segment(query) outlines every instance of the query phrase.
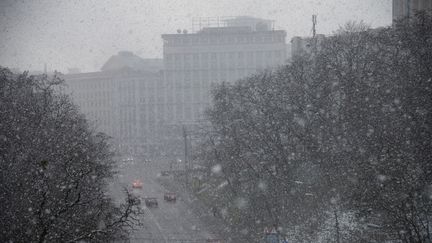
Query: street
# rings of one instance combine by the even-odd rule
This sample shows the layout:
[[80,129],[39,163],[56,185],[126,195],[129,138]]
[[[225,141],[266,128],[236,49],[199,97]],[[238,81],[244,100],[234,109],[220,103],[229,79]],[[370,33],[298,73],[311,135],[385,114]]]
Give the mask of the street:
[[[218,238],[212,231],[215,227],[210,227],[203,221],[204,217],[190,207],[190,199],[185,191],[180,191],[179,187],[175,187],[172,176],[163,176],[160,172],[170,168],[168,164],[154,161],[145,164],[140,161],[135,160],[125,162],[121,167],[115,181],[111,186],[112,193],[117,203],[120,203],[124,196],[122,192],[125,186],[141,199],[141,206],[145,213],[140,217],[143,225],[135,230],[131,231],[130,242],[206,242],[207,239],[214,239]],[[170,190],[176,190],[177,198],[176,202],[171,202],[165,201],[163,197],[165,192],[170,192]],[[146,207],[143,199],[147,197],[156,197],[158,202],[158,207]],[[139,179],[143,184],[143,188],[132,188],[132,182]]]

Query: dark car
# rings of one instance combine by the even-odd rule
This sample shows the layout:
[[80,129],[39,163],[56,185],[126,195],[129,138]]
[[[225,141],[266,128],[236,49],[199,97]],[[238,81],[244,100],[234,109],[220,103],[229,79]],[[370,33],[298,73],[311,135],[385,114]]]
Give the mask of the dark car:
[[170,172],[168,171],[161,171],[161,176],[169,176],[170,174]]
[[221,239],[208,239],[207,238],[206,243],[223,243],[223,240]]
[[168,192],[164,194],[164,200],[170,202],[176,202],[176,193],[170,192]]
[[158,206],[158,202],[156,198],[145,198],[145,205],[150,208],[157,208]]

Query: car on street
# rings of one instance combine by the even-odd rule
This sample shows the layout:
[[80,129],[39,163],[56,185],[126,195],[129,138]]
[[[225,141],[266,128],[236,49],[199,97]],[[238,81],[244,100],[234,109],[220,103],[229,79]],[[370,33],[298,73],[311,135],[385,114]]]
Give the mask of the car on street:
[[208,239],[207,238],[206,243],[223,243],[223,240],[219,239]]
[[170,174],[170,172],[168,171],[161,171],[161,176],[169,176]]
[[145,203],[146,206],[150,208],[156,208],[158,207],[158,203],[157,199],[152,197],[149,197],[144,199]]
[[164,200],[168,202],[176,202],[177,197],[176,193],[170,192],[168,192],[164,194]]
[[143,183],[138,179],[136,181],[135,179],[132,183],[132,188],[142,189],[141,188],[143,187]]

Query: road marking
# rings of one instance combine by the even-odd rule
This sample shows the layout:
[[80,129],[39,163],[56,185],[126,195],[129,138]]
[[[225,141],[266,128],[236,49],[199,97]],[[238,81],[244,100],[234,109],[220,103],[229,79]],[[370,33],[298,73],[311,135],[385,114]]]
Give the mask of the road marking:
[[166,243],[168,242],[166,237],[165,236],[163,232],[163,230],[160,224],[158,223],[150,209],[146,206],[143,206],[145,211],[147,211],[150,216],[150,219],[154,222],[158,229],[161,235],[165,242]]

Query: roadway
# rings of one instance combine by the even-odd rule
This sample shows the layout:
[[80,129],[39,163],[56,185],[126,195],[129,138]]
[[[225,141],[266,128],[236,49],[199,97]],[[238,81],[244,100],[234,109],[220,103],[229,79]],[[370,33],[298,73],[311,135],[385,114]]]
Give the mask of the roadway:
[[[144,163],[135,160],[126,162],[120,167],[120,171],[111,187],[112,195],[118,204],[124,196],[121,188],[126,187],[134,192],[133,193],[142,199],[141,206],[145,213],[140,218],[143,225],[131,232],[130,236],[131,242],[146,242],[171,243],[177,242],[186,243],[192,242],[201,243],[205,243],[207,239],[213,239],[218,238],[214,228],[204,219],[210,216],[205,217],[199,212],[191,208],[190,198],[185,191],[176,191],[181,189],[172,184],[176,184],[171,176],[161,176],[160,172],[169,168],[167,164],[154,162]],[[177,202],[167,202],[163,200],[164,193],[168,191],[167,187],[177,193]],[[155,197],[158,201],[158,208],[146,208],[143,197]],[[131,183],[137,179],[141,180],[143,183],[143,189],[131,189]]]

